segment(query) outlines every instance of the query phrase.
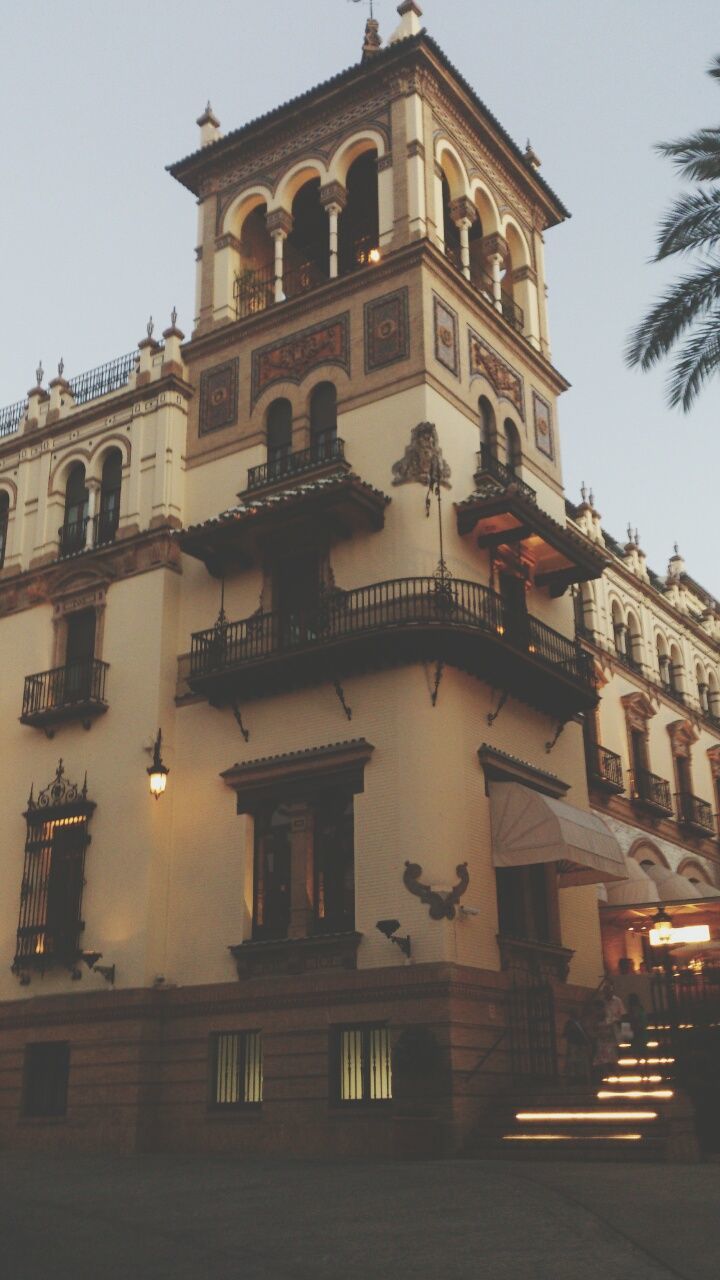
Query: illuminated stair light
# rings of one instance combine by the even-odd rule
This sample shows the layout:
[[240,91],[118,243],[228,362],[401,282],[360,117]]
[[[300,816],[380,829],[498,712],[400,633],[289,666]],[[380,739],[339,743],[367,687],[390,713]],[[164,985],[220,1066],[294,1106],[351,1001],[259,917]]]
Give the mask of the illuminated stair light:
[[630,1075],[628,1076],[607,1076],[603,1078],[603,1084],[657,1084],[662,1083],[663,1079],[662,1075],[650,1075],[646,1076],[640,1075]]
[[614,1098],[630,1098],[634,1099],[649,1098],[656,1098],[669,1099],[674,1097],[674,1091],[669,1089],[643,1090],[599,1090],[596,1095],[599,1100]]
[[626,1133],[582,1135],[580,1139],[575,1135],[571,1134],[538,1133],[520,1134],[509,1134],[503,1135],[503,1141],[559,1142],[596,1141],[606,1142],[611,1141],[643,1141],[643,1135],[636,1133]]
[[515,1118],[518,1122],[544,1122],[551,1121],[567,1123],[581,1122],[606,1123],[604,1122],[651,1121],[658,1119],[658,1113],[654,1111],[599,1111],[590,1111],[564,1112],[560,1111],[540,1112],[517,1112]]
[[675,1057],[650,1057],[646,1058],[620,1058],[617,1065],[634,1067],[639,1066],[667,1065],[675,1063]]

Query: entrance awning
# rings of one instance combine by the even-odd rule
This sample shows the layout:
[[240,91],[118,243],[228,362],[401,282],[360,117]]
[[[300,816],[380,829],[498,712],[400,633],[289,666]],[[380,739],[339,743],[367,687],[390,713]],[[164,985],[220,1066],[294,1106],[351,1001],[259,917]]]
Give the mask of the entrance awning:
[[618,841],[601,817],[514,782],[491,782],[489,786],[491,814],[494,865],[498,867],[515,867],[554,862],[558,864],[559,882],[561,887],[625,880],[627,876],[624,857]]

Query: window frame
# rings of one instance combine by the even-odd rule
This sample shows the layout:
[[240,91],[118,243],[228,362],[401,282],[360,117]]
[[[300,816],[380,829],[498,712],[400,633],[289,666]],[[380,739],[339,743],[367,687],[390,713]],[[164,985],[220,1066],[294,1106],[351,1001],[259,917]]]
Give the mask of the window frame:
[[[45,1120],[58,1120],[67,1116],[71,1050],[70,1041],[47,1040],[27,1042],[24,1047],[21,1104],[21,1114],[24,1119]],[[39,1093],[37,1076],[39,1061],[44,1056],[52,1060],[53,1053],[61,1065],[59,1082],[49,1086],[45,1080],[45,1091],[47,1096],[54,1090],[58,1106],[50,1109],[36,1108],[31,1109],[31,1096],[33,1085]],[[33,1080],[33,1057],[37,1060],[34,1069],[37,1077]]]
[[[208,1108],[212,1113],[245,1112],[258,1112],[262,1109],[264,1094],[264,1052],[263,1033],[261,1028],[224,1031],[212,1031],[209,1037],[209,1061]],[[251,1041],[255,1041],[259,1051],[256,1059],[255,1070],[259,1072],[259,1098],[244,1097],[229,1101],[218,1098],[219,1089],[220,1053],[222,1043],[233,1039],[237,1042],[235,1051],[237,1055],[236,1073],[238,1087],[242,1086],[243,1093],[247,1092],[248,1052]]]
[[[387,1021],[376,1020],[369,1022],[336,1023],[331,1029],[330,1056],[330,1087],[329,1094],[331,1105],[344,1110],[367,1109],[387,1109],[393,1102],[392,1085],[393,1081],[391,1027]],[[343,1035],[352,1032],[361,1035],[361,1057],[360,1070],[362,1085],[362,1096],[358,1098],[343,1098]],[[370,1036],[372,1032],[383,1032],[386,1038],[387,1079],[389,1091],[387,1097],[370,1097],[371,1079],[371,1065]]]

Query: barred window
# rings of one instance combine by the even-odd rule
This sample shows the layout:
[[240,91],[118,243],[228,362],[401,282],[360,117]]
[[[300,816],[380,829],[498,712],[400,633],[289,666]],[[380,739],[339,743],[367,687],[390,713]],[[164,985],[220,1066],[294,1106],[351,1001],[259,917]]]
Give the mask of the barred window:
[[66,1114],[70,1055],[70,1045],[66,1042],[35,1042],[25,1046],[23,1082],[23,1114],[30,1117],[58,1117]]
[[263,1091],[263,1059],[262,1034],[259,1030],[244,1032],[217,1033],[212,1036],[212,1081],[211,1102],[214,1107],[258,1106],[262,1103]]
[[342,1104],[386,1102],[392,1099],[392,1072],[389,1028],[383,1025],[359,1026],[337,1028],[335,1037],[336,1073],[336,1096]]

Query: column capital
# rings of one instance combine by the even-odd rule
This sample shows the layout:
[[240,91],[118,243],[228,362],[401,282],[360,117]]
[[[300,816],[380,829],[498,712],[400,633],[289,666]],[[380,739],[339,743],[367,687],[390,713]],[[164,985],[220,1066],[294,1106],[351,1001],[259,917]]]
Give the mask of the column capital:
[[477,210],[472,200],[465,196],[463,196],[451,202],[450,207],[450,214],[453,222],[458,226],[464,222],[469,226],[473,224],[477,216]]
[[507,242],[501,234],[497,233],[493,233],[483,237],[481,243],[483,255],[489,257],[495,255],[499,255],[504,260],[508,257],[509,251]]
[[333,181],[320,187],[320,201],[323,207],[337,206],[340,212],[346,207],[348,198],[347,191],[345,187],[337,181]]
[[224,233],[223,235],[216,237],[215,244],[216,252],[229,247],[237,252],[241,252],[241,244],[238,238],[231,233]]
[[284,239],[293,230],[293,216],[284,209],[280,208],[268,212],[266,219],[266,227],[271,236],[281,235]]
[[537,286],[537,273],[530,265],[523,265],[512,271],[512,279],[513,283],[520,283],[525,281],[529,281]]

